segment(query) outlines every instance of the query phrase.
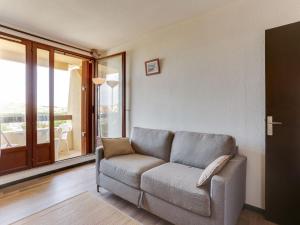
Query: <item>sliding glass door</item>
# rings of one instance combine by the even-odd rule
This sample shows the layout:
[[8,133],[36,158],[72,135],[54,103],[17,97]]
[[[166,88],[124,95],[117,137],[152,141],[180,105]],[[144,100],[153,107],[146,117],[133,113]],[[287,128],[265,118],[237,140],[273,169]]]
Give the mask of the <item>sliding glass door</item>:
[[98,60],[98,77],[105,79],[105,83],[98,87],[97,96],[98,101],[97,120],[97,130],[98,144],[100,137],[107,137],[111,138],[118,137],[126,137],[126,131],[125,94],[126,94],[125,87],[125,71],[126,73],[125,64],[126,56],[125,52],[105,57]]
[[31,47],[29,43],[23,40],[14,38],[7,36],[0,35],[0,174],[30,167],[31,163],[31,131],[32,127],[31,120],[31,110],[29,106],[31,101],[30,97],[31,91],[30,75],[28,65],[29,60],[30,62],[30,53]]

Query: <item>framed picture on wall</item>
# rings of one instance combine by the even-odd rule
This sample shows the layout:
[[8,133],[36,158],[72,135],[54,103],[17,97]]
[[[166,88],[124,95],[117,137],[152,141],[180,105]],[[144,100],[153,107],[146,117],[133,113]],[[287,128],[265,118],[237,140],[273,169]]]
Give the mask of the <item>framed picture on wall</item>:
[[160,72],[160,67],[159,60],[158,58],[156,59],[150,60],[145,62],[145,68],[146,74],[147,76],[152,75],[159,74]]

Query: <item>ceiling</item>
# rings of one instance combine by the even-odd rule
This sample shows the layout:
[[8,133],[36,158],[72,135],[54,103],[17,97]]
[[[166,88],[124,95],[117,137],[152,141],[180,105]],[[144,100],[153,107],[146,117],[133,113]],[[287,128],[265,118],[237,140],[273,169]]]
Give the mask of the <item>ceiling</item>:
[[6,25],[59,41],[85,48],[96,48],[102,50],[106,50],[119,45],[146,33],[159,29],[163,27],[201,14],[232,0],[28,0],[24,1],[16,0],[0,0],[0,23]]

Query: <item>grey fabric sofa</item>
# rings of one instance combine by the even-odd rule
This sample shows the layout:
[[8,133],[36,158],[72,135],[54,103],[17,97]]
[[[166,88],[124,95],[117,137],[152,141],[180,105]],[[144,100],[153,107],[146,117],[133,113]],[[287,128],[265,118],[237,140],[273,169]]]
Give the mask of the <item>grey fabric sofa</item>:
[[[174,224],[187,225],[235,225],[237,221],[245,199],[246,161],[245,157],[237,154],[235,140],[231,136],[190,132],[178,132],[174,134],[170,131],[139,128],[135,127],[132,131],[131,143],[136,154],[118,156],[108,159],[103,159],[103,148],[96,149],[96,180],[98,191],[100,186],[128,201]],[[218,157],[225,154],[231,154],[235,155],[220,173],[212,178],[210,184],[202,188],[197,188],[196,183],[205,167]]]

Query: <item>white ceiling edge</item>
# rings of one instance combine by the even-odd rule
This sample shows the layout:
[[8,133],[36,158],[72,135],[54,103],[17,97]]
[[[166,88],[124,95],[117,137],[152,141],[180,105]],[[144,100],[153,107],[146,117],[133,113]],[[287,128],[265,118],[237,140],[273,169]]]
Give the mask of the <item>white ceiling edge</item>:
[[[96,48],[105,51],[116,47],[171,26],[204,14],[235,0],[189,0],[185,1],[179,0],[153,0],[153,3],[146,0],[124,0],[120,2],[117,0],[78,0],[75,5],[72,0],[53,0],[49,2],[44,2],[37,0],[32,0],[26,3],[18,0],[0,0],[0,19],[2,24],[57,41],[81,48],[85,49]],[[41,9],[47,8],[46,11]]]

